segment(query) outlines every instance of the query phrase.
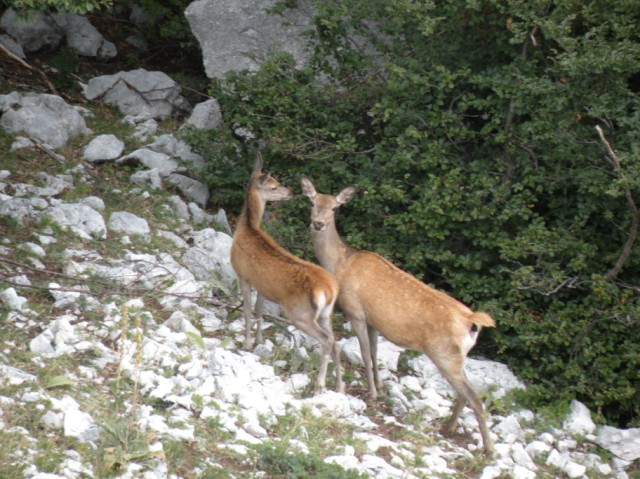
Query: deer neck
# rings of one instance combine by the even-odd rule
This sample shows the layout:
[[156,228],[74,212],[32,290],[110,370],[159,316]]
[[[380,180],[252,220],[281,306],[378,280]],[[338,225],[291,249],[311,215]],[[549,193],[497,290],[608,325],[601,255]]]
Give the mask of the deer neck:
[[337,274],[341,269],[344,263],[353,251],[341,238],[338,233],[335,225],[335,221],[331,221],[323,231],[312,230],[312,241],[317,259],[322,266],[333,274]]
[[253,229],[259,229],[264,212],[266,203],[260,196],[258,192],[250,188],[247,193],[245,201],[238,223],[238,227],[245,227]]

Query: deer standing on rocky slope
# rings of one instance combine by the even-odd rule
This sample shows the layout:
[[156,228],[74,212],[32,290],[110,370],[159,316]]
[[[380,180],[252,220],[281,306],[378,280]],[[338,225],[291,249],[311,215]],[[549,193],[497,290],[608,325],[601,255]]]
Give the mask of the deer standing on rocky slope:
[[423,352],[430,358],[457,393],[451,417],[442,431],[450,436],[455,431],[458,418],[465,404],[469,404],[478,422],[486,455],[492,455],[493,443],[488,430],[481,398],[468,382],[463,368],[466,355],[475,344],[481,327],[495,327],[494,321],[487,313],[474,312],[455,299],[426,285],[373,252],[355,250],[342,241],[336,229],[335,212],[338,207],[351,199],[357,190],[352,186],[345,188],[336,197],[317,193],[312,182],[303,176],[301,182],[303,193],[312,200],[311,233],[316,256],[321,265],[333,274],[338,281],[340,289],[338,304],[348,318],[359,341],[366,372],[370,397],[375,399],[381,386],[377,364],[377,332],[399,346]]
[[262,157],[258,154],[248,186],[244,205],[236,227],[231,249],[231,263],[239,279],[242,295],[245,320],[245,349],[251,349],[253,345],[251,330],[251,286],[257,290],[258,296],[256,303],[257,341],[262,343],[262,313],[264,297],[279,304],[293,325],[318,341],[322,347],[322,354],[315,392],[324,391],[329,358],[332,354],[335,365],[336,389],[342,393],[343,388],[339,348],[332,333],[332,312],[338,296],[338,285],[334,278],[320,266],[303,260],[288,252],[259,227],[267,201],[275,202],[291,198],[293,191],[281,185],[268,173],[262,173]]

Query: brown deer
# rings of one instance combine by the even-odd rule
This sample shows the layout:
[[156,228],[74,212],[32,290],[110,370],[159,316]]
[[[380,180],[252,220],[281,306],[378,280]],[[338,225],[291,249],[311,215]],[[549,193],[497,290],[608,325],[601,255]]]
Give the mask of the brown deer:
[[322,354],[315,392],[324,391],[329,358],[332,354],[335,365],[336,389],[342,393],[343,389],[339,347],[332,332],[332,312],[338,296],[338,285],[334,278],[320,266],[303,260],[288,252],[259,227],[267,201],[275,202],[291,198],[293,191],[281,185],[268,173],[262,173],[262,157],[258,154],[248,186],[244,205],[236,226],[231,249],[231,263],[239,279],[243,302],[243,310],[245,318],[245,334],[244,349],[253,348],[251,320],[251,286],[257,290],[258,296],[256,303],[257,341],[262,343],[262,309],[264,297],[281,305],[286,315],[293,325],[318,341],[322,347]]
[[338,304],[348,318],[359,341],[369,388],[368,393],[371,398],[377,398],[377,389],[381,388],[377,364],[377,332],[399,346],[425,353],[430,358],[457,393],[451,417],[442,431],[450,436],[455,431],[458,417],[467,402],[475,414],[483,440],[485,453],[490,456],[493,451],[493,443],[488,430],[481,398],[468,382],[463,368],[466,355],[475,344],[481,327],[495,327],[493,319],[485,313],[473,311],[455,299],[426,285],[373,252],[355,250],[342,241],[336,229],[335,214],[337,208],[351,199],[357,190],[352,186],[345,188],[336,197],[317,193],[312,182],[304,176],[301,181],[302,191],[312,202],[311,223],[312,240],[318,261],[337,278],[340,289]]

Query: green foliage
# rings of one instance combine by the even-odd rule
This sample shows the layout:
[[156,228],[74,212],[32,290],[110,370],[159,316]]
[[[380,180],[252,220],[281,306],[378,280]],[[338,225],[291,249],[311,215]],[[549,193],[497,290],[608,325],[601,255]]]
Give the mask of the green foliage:
[[56,75],[54,79],[55,85],[59,89],[72,90],[76,83],[73,74],[76,73],[76,69],[78,64],[78,56],[76,52],[73,48],[65,47],[67,48],[61,48],[52,58],[49,63],[54,68],[58,71],[58,75]]
[[[340,210],[337,221],[343,236],[353,247],[376,250],[410,272],[472,306],[489,311],[497,319],[498,329],[484,332],[477,350],[506,362],[547,396],[576,397],[620,425],[639,425],[640,307],[640,256],[635,239],[640,201],[640,48],[636,27],[640,19],[640,7],[635,1],[565,2],[514,2],[503,0],[434,1],[347,1],[319,3],[311,64],[297,69],[289,55],[275,54],[256,72],[233,73],[212,85],[212,94],[222,103],[227,129],[206,135],[194,133],[190,140],[211,159],[208,177],[217,200],[233,212],[239,212],[255,148],[264,143],[265,165],[286,185],[296,189],[302,173],[315,180],[319,191],[335,193],[348,184],[356,184],[362,194]],[[284,233],[279,239],[298,254],[310,251],[302,243],[308,223],[308,202],[301,195],[281,205],[275,217]],[[613,149],[613,159],[594,127],[600,126]]]
[[60,12],[80,14],[84,14],[92,11],[112,7],[113,0],[2,0],[0,4],[7,7],[11,7],[18,12],[25,13],[41,10],[54,10]]
[[313,477],[319,479],[326,479],[338,477],[346,479],[360,479],[366,476],[354,470],[345,470],[338,465],[326,463],[320,458],[309,454],[292,452],[288,444],[281,442],[268,442],[257,446],[257,450],[260,456],[257,467],[266,472],[268,476],[273,478],[300,479],[305,479],[309,477]]
[[[191,51],[198,50],[197,44],[184,14],[185,10],[192,1],[186,0],[171,0],[167,1],[153,0],[140,0],[139,4],[146,14],[150,15],[151,21],[143,27],[145,27],[144,34],[151,45],[156,45],[159,38],[164,41],[175,42],[180,48]],[[129,1],[124,3],[129,6]]]

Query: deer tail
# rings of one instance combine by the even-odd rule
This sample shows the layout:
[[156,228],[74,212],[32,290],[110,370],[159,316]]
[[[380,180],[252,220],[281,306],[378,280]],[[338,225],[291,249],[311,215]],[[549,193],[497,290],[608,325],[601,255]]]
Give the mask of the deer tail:
[[475,312],[469,319],[476,325],[480,327],[495,327],[495,321],[487,313],[481,312]]

